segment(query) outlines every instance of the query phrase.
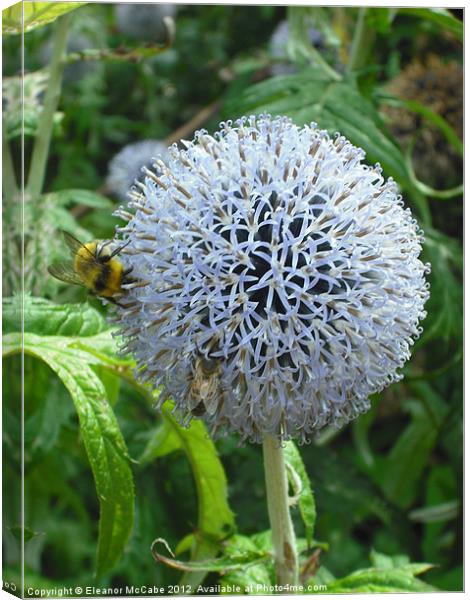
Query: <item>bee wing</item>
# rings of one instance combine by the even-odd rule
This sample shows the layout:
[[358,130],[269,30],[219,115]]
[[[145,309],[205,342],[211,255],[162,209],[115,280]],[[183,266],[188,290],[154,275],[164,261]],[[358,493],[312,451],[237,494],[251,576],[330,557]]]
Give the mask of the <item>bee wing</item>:
[[213,415],[217,411],[219,404],[219,396],[218,389],[216,388],[210,390],[208,394],[204,400],[204,404],[209,415]]
[[74,257],[78,251],[83,248],[86,250],[89,255],[89,260],[94,262],[95,258],[94,254],[85,246],[85,245],[72,235],[64,230],[62,232],[66,243]]
[[58,279],[67,283],[84,286],[84,284],[82,280],[73,269],[73,262],[61,262],[59,263],[55,263],[49,266],[48,267],[48,272],[54,277]]

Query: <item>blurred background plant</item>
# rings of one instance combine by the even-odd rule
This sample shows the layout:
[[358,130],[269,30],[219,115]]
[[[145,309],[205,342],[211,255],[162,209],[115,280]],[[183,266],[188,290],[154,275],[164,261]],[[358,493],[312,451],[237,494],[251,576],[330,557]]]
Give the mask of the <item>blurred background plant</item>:
[[[315,530],[315,541],[305,544],[303,581],[328,584],[333,591],[423,590],[427,584],[446,590],[462,590],[462,11],[418,8],[289,8],[274,6],[55,4],[33,3],[25,16],[25,75],[21,84],[18,7],[3,12],[4,300],[4,415],[4,579],[17,577],[22,535],[25,541],[26,584],[45,588],[95,582],[100,585],[158,585],[220,581],[219,572],[225,569],[224,582],[270,581],[267,538],[256,534],[268,528],[260,447],[239,445],[235,436],[211,443],[201,422],[184,431],[174,424],[170,410],[157,416],[147,391],[136,387],[130,361],[119,359],[102,303],[51,279],[45,268],[65,252],[58,230],[65,229],[83,240],[111,237],[118,220],[110,214],[124,200],[123,186],[139,175],[136,158],[144,164],[170,144],[190,137],[197,127],[215,130],[220,120],[263,111],[291,116],[299,126],[313,120],[332,133],[338,131],[366,150],[369,163],[381,162],[385,176],[393,176],[425,232],[424,261],[432,262],[431,293],[424,329],[402,381],[373,399],[373,409],[342,430],[328,429],[300,452],[315,493],[317,521],[306,477],[294,517],[299,533],[303,520],[307,541]],[[21,251],[24,242],[25,410],[25,526],[22,530],[19,508],[21,361],[20,315]],[[151,546],[156,537],[164,537],[180,558],[210,559],[204,571],[189,571],[181,578]],[[17,116],[24,87],[25,198],[21,203],[21,122]],[[304,473],[292,454],[293,472]]]

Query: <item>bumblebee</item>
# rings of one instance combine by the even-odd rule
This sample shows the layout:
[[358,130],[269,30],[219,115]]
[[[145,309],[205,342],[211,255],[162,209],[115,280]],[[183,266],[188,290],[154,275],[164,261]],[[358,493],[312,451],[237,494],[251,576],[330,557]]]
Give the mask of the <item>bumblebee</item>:
[[212,415],[216,412],[222,400],[220,386],[221,366],[219,361],[199,356],[196,359],[188,395],[191,408],[191,413],[195,416],[201,416],[205,414]]
[[117,257],[119,253],[127,244],[111,249],[112,240],[98,241],[92,241],[84,244],[67,232],[63,231],[64,238],[72,256],[72,260],[55,263],[48,267],[49,274],[62,281],[87,288],[91,294],[105,298],[117,305],[115,296],[122,293],[122,284],[127,281],[132,268],[125,270],[123,265]]

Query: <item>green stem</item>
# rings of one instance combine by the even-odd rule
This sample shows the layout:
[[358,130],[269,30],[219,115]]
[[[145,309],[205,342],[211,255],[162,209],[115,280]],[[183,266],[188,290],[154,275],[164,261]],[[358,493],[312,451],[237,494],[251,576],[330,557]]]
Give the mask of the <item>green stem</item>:
[[16,179],[10,146],[6,137],[6,124],[3,122],[2,148],[3,160],[2,158],[3,178],[3,183],[4,199],[10,201],[19,194],[19,190]]
[[270,436],[265,436],[263,443],[264,464],[269,518],[271,527],[277,585],[298,586],[298,560],[295,534],[289,510],[287,474],[282,447],[277,439]]
[[348,67],[348,72],[356,71],[365,66],[369,54],[375,38],[375,30],[368,26],[366,21],[367,7],[361,7],[359,9],[350,55]]
[[53,42],[53,49],[51,62],[49,66],[49,75],[48,86],[40,118],[37,135],[35,140],[27,186],[27,193],[32,199],[39,196],[43,187],[52,132],[54,115],[57,109],[60,97],[64,64],[63,60],[66,49],[68,31],[71,15],[65,15],[56,20]]

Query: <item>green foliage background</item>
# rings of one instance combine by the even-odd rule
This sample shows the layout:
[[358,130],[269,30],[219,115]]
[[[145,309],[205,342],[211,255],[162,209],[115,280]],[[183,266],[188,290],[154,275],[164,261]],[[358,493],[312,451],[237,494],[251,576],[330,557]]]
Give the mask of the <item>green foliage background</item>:
[[[284,449],[291,468],[293,490],[299,488],[294,517],[304,564],[303,581],[328,585],[329,592],[462,590],[462,200],[460,182],[462,142],[447,121],[424,105],[391,98],[386,84],[414,61],[437,49],[444,61],[462,61],[462,26],[460,12],[437,9],[362,9],[219,6],[179,6],[174,41],[165,50],[125,36],[117,30],[113,5],[75,5],[67,17],[62,3],[49,10],[36,3],[26,17],[25,54],[25,167],[27,175],[45,117],[42,47],[66,17],[70,35],[86,34],[92,45],[84,54],[70,56],[58,106],[50,116],[52,138],[44,184],[25,197],[24,214],[13,176],[4,178],[4,219],[3,390],[4,580],[18,582],[22,536],[24,540],[26,586],[49,588],[81,585],[112,586],[273,582],[261,448],[239,445],[235,435],[213,443],[201,422],[194,422],[188,430],[178,427],[168,403],[161,415],[153,410],[155,399],[133,379],[131,358],[120,358],[104,306],[82,293],[51,280],[45,267],[64,253],[58,230],[64,228],[84,240],[110,237],[118,220],[110,215],[117,204],[104,187],[109,160],[124,144],[147,138],[174,141],[176,130],[191,138],[191,120],[206,109],[203,126],[212,132],[220,120],[263,111],[291,116],[300,126],[313,120],[332,133],[338,131],[366,150],[369,163],[381,162],[386,176],[394,176],[425,233],[424,259],[432,264],[427,318],[402,382],[372,398],[372,410],[341,430],[326,429],[311,445],[298,449],[291,443]],[[411,148],[400,146],[382,108],[389,101],[420,115],[420,129],[435,127],[459,157],[445,182],[420,181],[412,169]],[[21,142],[15,79],[7,79],[7,92],[12,99],[4,112],[4,170],[19,177]],[[288,61],[298,67],[294,74],[270,76],[269,36],[284,17],[289,19]],[[18,16],[14,8],[4,12],[4,78],[20,75]],[[24,530],[21,523],[21,376],[24,372]],[[322,51],[312,49],[307,36],[310,25],[320,30],[326,42]],[[21,292],[21,222],[25,229],[24,298]],[[89,67],[78,77],[69,70],[81,63]],[[162,542],[152,543],[162,537],[177,556],[172,560]]]

